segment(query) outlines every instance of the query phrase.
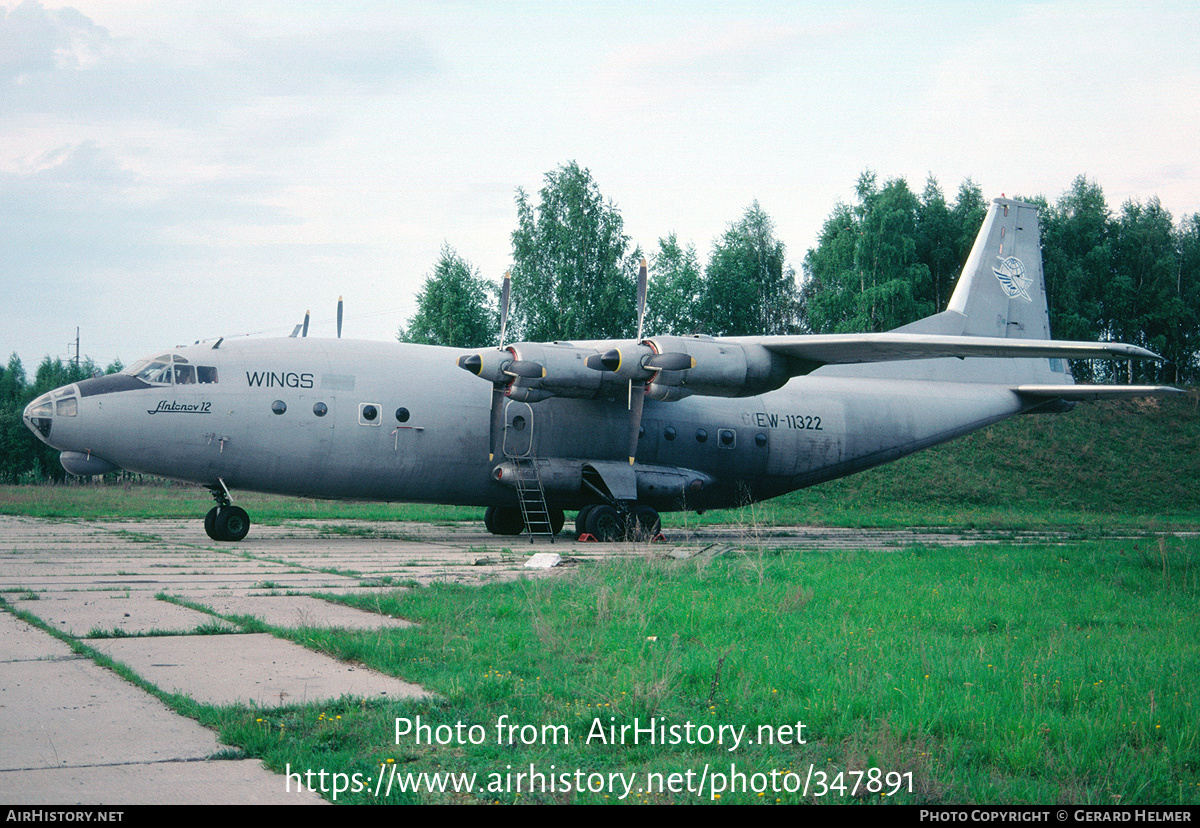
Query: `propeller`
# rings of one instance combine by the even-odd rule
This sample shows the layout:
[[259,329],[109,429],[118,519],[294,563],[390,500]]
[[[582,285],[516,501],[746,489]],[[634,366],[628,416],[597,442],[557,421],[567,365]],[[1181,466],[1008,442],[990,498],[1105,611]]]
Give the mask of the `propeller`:
[[[489,462],[492,461],[501,448],[501,436],[503,432],[505,418],[504,411],[504,400],[507,383],[493,382],[490,423]],[[502,282],[500,302],[500,334],[498,346],[498,350],[503,350],[506,335],[511,289],[511,271],[506,271]]]
[[[646,382],[638,382],[637,392],[634,391],[635,380],[630,379],[628,389],[628,408],[630,413],[628,455],[629,464],[634,465],[640,433],[646,386]],[[637,343],[642,342],[648,280],[648,264],[646,259],[642,258],[639,269],[637,288],[638,317],[637,336]]]
[[290,335],[290,338],[295,338],[298,336],[306,337],[309,323],[309,313],[307,310],[302,324],[297,324]]

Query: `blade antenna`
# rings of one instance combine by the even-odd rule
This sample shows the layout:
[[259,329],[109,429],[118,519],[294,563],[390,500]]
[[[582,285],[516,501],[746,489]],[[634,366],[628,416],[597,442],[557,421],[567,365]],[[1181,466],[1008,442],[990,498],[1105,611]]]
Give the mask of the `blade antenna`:
[[342,331],[343,311],[343,297],[339,296],[337,307],[337,338],[341,338]]
[[307,309],[306,312],[303,323],[301,337],[307,337],[310,319],[310,313]]

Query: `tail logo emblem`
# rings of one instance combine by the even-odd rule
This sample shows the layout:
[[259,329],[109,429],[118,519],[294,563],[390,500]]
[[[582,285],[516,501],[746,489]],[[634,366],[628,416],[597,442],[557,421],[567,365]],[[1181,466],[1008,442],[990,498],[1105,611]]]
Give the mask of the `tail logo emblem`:
[[999,280],[1003,291],[1010,298],[1022,298],[1028,301],[1033,302],[1028,290],[1033,280],[1025,276],[1025,267],[1021,261],[1015,257],[1011,256],[1000,260],[998,265],[993,268],[993,272]]

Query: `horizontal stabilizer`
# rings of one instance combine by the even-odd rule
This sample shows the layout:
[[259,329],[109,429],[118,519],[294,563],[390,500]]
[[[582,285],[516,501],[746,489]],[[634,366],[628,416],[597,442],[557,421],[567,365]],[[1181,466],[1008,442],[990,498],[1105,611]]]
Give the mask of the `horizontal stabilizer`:
[[1050,399],[1060,399],[1068,401],[1087,401],[1164,396],[1186,393],[1182,390],[1168,386],[1100,385],[1021,385],[1014,389],[1019,395]]

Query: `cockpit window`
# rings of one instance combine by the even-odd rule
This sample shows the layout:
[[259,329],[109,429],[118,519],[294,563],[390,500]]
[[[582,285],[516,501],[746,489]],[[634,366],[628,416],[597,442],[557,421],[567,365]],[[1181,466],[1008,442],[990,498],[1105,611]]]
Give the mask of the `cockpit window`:
[[153,384],[171,384],[172,370],[170,362],[163,362],[156,360],[152,360],[133,375],[146,382]]
[[192,365],[184,358],[176,355],[166,354],[147,361],[140,362],[129,369],[127,373],[150,384],[167,385],[215,384],[218,380],[217,368],[213,366],[200,366]]

